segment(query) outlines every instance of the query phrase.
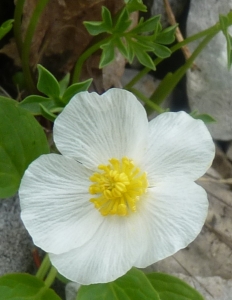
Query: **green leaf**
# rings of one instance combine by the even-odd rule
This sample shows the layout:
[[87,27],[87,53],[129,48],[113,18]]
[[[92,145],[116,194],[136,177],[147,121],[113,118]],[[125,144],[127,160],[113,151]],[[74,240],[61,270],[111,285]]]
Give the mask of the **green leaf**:
[[158,25],[160,21],[160,15],[157,15],[149,19],[144,22],[143,21],[138,24],[138,26],[134,27],[136,28],[132,30],[132,32],[141,33],[150,32],[155,31],[156,32]]
[[69,102],[72,97],[78,93],[83,91],[87,91],[90,86],[92,82],[92,79],[89,79],[85,81],[79,83],[73,84],[70,86],[68,88],[65,92],[63,96],[62,100],[66,105]]
[[50,98],[55,100],[59,99],[60,93],[60,87],[58,82],[54,76],[45,68],[41,65],[39,65],[37,66],[39,74],[38,82],[37,86],[38,90],[46,95]]
[[40,104],[42,104],[49,110],[54,107],[55,107],[55,105],[54,101],[49,98],[36,95],[32,95],[27,97],[22,101],[18,103],[20,107],[29,111],[34,115],[41,115],[41,111]]
[[152,285],[159,295],[160,299],[161,300],[204,300],[204,298],[194,289],[186,283],[183,281],[173,276],[165,274],[159,273],[152,273],[146,275]]
[[173,25],[175,26],[171,26],[165,29],[156,36],[155,41],[157,43],[167,45],[173,43],[175,40],[175,31],[178,25]]
[[62,78],[63,79],[59,81],[60,95],[60,96],[64,96],[63,95],[69,84],[70,80],[70,73],[68,73]]
[[157,57],[164,58],[170,57],[171,53],[171,50],[165,46],[157,44],[155,44],[154,53],[155,53]]
[[102,9],[102,18],[106,28],[109,30],[111,29],[113,24],[112,20],[111,13],[107,8],[103,6]]
[[41,112],[42,116],[52,122],[54,122],[57,116],[48,109],[42,104],[40,104]]
[[76,300],[102,300],[100,299],[109,300],[160,300],[160,298],[143,272],[133,267],[128,273],[114,281],[115,282],[111,282],[104,284],[95,284],[87,286],[81,286],[78,293]]
[[147,8],[146,5],[144,5],[142,0],[129,0],[124,1],[126,2],[126,7],[129,13],[131,13],[135,11],[138,11],[147,12]]
[[99,67],[102,68],[104,67],[110,63],[114,60],[115,54],[114,42],[112,40],[107,43],[101,46],[101,48],[103,51],[101,57],[100,64],[99,62]]
[[153,61],[149,55],[145,52],[143,47],[142,44],[135,42],[132,43],[134,44],[130,43],[132,46],[135,54],[140,63],[146,67],[150,68],[154,70],[156,69],[154,64]]
[[49,153],[49,148],[46,137],[40,125],[30,113],[17,105],[17,102],[7,98],[0,97],[0,197],[5,198],[14,195],[19,187],[21,179],[26,169],[30,163],[42,154]]
[[6,21],[1,25],[0,30],[0,39],[2,39],[12,28],[14,20],[12,19],[10,19]]
[[103,5],[102,10],[102,21],[87,21],[83,22],[84,25],[89,33],[94,36],[104,32],[109,32],[109,34],[112,30],[112,19],[110,11],[105,7]]
[[214,119],[211,115],[207,114],[199,114],[198,111],[194,110],[196,111],[191,112],[190,115],[191,116],[195,119],[199,119],[203,121],[205,123],[212,123],[217,122],[216,119]]
[[129,14],[126,8],[124,8],[121,12],[117,19],[113,29],[113,33],[117,32],[118,33],[122,33],[127,30],[130,25],[132,21],[130,18]]
[[10,274],[0,277],[0,300],[62,300],[53,290],[49,288],[40,280],[34,276],[27,274],[20,273],[22,274],[16,273],[18,274]]

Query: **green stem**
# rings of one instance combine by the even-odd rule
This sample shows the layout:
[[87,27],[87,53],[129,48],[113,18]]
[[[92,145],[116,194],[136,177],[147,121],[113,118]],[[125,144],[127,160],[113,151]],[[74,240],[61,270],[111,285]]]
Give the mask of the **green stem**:
[[154,110],[157,111],[158,113],[162,113],[166,111],[167,110],[164,110],[158,105],[154,103],[142,93],[136,89],[135,88],[134,88],[127,89],[130,91],[136,96],[139,98],[145,103],[146,107],[148,107],[152,108],[153,112]]
[[95,52],[98,50],[99,50],[100,46],[107,42],[108,41],[110,37],[108,37],[98,42],[89,48],[84,52],[81,54],[77,61],[76,65],[75,65],[73,74],[72,79],[72,84],[78,82],[79,82],[79,80],[83,64],[86,60],[89,57]]
[[30,50],[34,33],[40,17],[49,0],[40,0],[35,8],[28,26],[26,33],[25,38],[22,49],[22,63],[24,76],[26,80],[28,88],[31,93],[36,93],[37,91],[35,84],[32,77],[30,66]]
[[49,272],[47,277],[44,282],[47,287],[50,287],[53,283],[55,279],[57,274],[57,269],[56,271],[55,267],[52,266]]
[[[167,97],[177,84],[180,80],[185,74],[187,70],[191,67],[195,59],[215,35],[215,33],[213,33],[205,37],[192,54],[190,58],[187,60],[185,64],[172,74],[171,75],[171,82],[169,79],[169,85],[165,85],[165,89],[162,90],[162,96],[161,100],[158,94],[159,94],[161,89],[160,86],[158,87],[151,97],[151,102],[153,98],[154,99],[159,99],[159,102]],[[145,110],[149,109],[146,104],[145,106]],[[149,115],[149,110],[148,113]]]
[[21,35],[21,21],[23,13],[23,9],[25,1],[26,0],[18,0],[16,3],[14,14],[14,35],[18,51],[20,56],[21,56],[22,46],[23,45]]
[[[179,43],[178,43],[170,48],[171,52],[173,53],[180,49],[182,47],[196,40],[212,34],[215,35],[221,30],[219,22],[213,26],[201,32],[191,36],[187,38],[183,41]],[[131,87],[135,85],[139,80],[149,72],[151,71],[151,68],[145,67],[128,83],[124,86],[124,89],[131,89]],[[164,60],[163,58],[157,58],[153,61],[155,65],[156,66]]]
[[49,269],[51,266],[50,260],[48,254],[46,254],[39,269],[36,274],[36,277],[42,280],[43,280],[43,279],[47,273]]

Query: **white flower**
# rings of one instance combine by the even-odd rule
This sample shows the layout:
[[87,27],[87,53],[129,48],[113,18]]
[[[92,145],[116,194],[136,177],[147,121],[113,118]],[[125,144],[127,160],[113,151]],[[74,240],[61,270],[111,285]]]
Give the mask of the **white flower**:
[[82,92],[76,95],[57,118],[54,125],[54,139],[57,147],[62,155],[54,154],[43,155],[34,161],[25,172],[19,191],[22,211],[21,217],[35,244],[48,252],[53,264],[61,274],[73,281],[83,284],[110,282],[125,274],[132,266],[145,267],[172,254],[188,245],[199,234],[207,214],[208,203],[205,191],[193,181],[204,174],[212,162],[215,150],[210,134],[202,121],[194,119],[184,112],[172,113],[164,113],[148,123],[144,108],[132,94],[124,90],[112,89],[101,96],[95,93]]

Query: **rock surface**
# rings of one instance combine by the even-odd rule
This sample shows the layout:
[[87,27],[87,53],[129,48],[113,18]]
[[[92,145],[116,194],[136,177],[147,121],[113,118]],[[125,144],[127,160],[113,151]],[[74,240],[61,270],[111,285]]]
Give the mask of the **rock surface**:
[[8,199],[0,200],[0,265],[0,275],[17,272],[31,272],[33,269],[33,264],[32,253],[33,245],[31,239],[28,234],[20,218],[20,209],[18,196],[15,196]]
[[[232,139],[232,83],[232,70],[228,71],[227,64],[227,58],[226,41],[223,34],[219,33],[206,47],[198,57],[195,62],[200,70],[189,71],[187,75],[187,88],[190,106],[191,106],[192,110],[197,110],[201,113],[210,113],[218,122],[208,126],[211,133],[214,138],[220,140],[228,140]],[[232,0],[195,0],[191,2],[187,23],[187,36],[190,36],[203,30],[215,24],[219,19],[219,14],[227,14],[232,8]],[[192,53],[199,43],[199,40],[188,45]]]

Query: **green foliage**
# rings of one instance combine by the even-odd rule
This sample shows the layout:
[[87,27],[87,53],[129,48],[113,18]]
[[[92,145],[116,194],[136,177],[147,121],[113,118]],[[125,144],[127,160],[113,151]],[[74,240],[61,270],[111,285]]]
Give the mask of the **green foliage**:
[[219,15],[219,20],[221,27],[221,29],[223,33],[225,36],[227,43],[227,54],[228,66],[229,70],[232,64],[232,36],[229,34],[228,29],[229,25],[230,27],[230,20],[228,14],[227,16],[223,15]]
[[22,274],[18,273],[16,274],[10,274],[0,277],[0,300],[26,300],[24,299],[31,300],[62,300],[54,291],[50,289],[40,280],[34,276],[27,274]]
[[6,21],[1,25],[0,30],[0,40],[12,29],[14,20],[12,19],[10,19]]
[[159,296],[143,272],[138,270],[139,269],[132,268],[128,273],[113,282],[102,284],[95,284],[87,286],[81,286],[78,293],[76,300],[102,300],[100,299],[109,300],[160,300]]
[[199,119],[203,121],[203,122],[207,124],[208,123],[212,123],[217,122],[211,115],[207,114],[198,114],[200,113],[196,110],[195,110],[189,114],[195,119]]
[[63,107],[67,104],[74,95],[82,91],[87,91],[92,81],[92,79],[87,80],[79,83],[76,83],[68,87],[70,76],[68,73],[59,83],[56,79],[47,69],[40,65],[38,65],[39,76],[38,81],[37,87],[39,91],[46,95],[47,97],[35,95],[31,95],[27,97],[21,102],[19,104],[20,107],[25,109],[29,111],[34,115],[42,115],[50,121],[54,121],[56,117],[55,113],[61,112]]
[[0,197],[3,198],[8,197],[16,193],[19,187],[20,182],[25,170],[32,161],[42,154],[49,153],[49,149],[45,134],[44,134],[43,130],[39,124],[29,112],[17,106],[17,102],[7,98],[0,97],[0,157]]
[[204,298],[194,289],[186,283],[183,281],[173,276],[167,274],[157,273],[152,273],[146,275],[153,287],[157,292],[160,300],[204,300]]
[[157,57],[164,58],[169,57],[171,53],[170,49],[166,45],[171,44],[175,39],[175,32],[176,26],[172,26],[164,30],[162,28],[160,21],[160,16],[155,16],[145,21],[142,17],[137,25],[134,29],[128,30],[131,24],[130,13],[135,10],[144,10],[144,6],[140,0],[129,0],[124,7],[114,18],[106,7],[102,7],[102,21],[95,22],[88,21],[83,23],[91,35],[97,35],[101,33],[106,33],[108,36],[101,45],[102,53],[100,63],[100,69],[113,61],[115,56],[113,51],[116,47],[126,59],[131,63],[136,56],[142,65],[154,69],[156,68],[148,52],[154,53]]

